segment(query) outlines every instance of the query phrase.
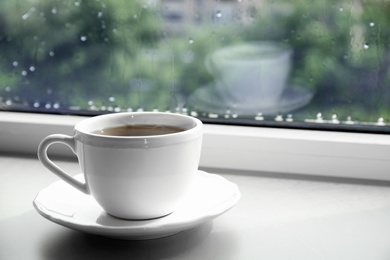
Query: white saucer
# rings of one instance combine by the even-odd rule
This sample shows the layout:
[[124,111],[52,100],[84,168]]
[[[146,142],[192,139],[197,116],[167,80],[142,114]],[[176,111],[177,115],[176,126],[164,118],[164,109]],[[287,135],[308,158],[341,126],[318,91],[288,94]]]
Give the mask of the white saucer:
[[281,113],[287,113],[307,105],[313,97],[313,93],[306,89],[295,86],[289,86],[283,93],[279,101],[274,104],[265,104],[260,101],[256,102],[250,102],[238,103],[226,97],[222,97],[216,90],[215,86],[212,85],[203,87],[195,91],[190,97],[186,105],[189,108],[195,111],[200,112],[223,114],[228,110],[241,116],[255,116],[259,111],[264,115],[275,115]]
[[[118,219],[107,214],[97,203],[91,196],[83,194],[62,181],[58,181],[41,190],[36,197],[33,203],[36,210],[44,217],[56,223],[69,228],[80,231],[115,238],[137,240],[158,238],[168,236],[189,229],[214,218],[224,213],[236,204],[241,196],[237,185],[218,175],[205,173],[207,172],[199,171],[196,175],[193,187],[181,207],[171,214],[165,217],[152,220],[135,221]],[[83,179],[82,174],[75,176],[79,179]]]

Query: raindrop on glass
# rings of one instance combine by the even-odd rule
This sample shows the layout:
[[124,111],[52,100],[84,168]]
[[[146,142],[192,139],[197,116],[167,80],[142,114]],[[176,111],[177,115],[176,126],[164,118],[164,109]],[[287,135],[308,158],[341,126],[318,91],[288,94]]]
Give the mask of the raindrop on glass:
[[11,87],[10,86],[6,86],[5,90],[6,92],[10,92],[11,91]]
[[55,109],[59,109],[60,106],[59,103],[58,104],[57,102],[53,104],[53,108]]
[[80,2],[78,1],[76,1],[75,4],[75,6],[80,6]]
[[274,120],[278,122],[282,122],[284,120],[282,115],[277,115]]
[[53,51],[50,51],[49,54],[49,56],[53,57],[55,54]]
[[34,108],[38,108],[40,105],[40,103],[38,102],[34,102],[33,106]]
[[24,20],[28,19],[31,14],[36,10],[34,7],[31,7],[27,12],[23,14],[22,19]]
[[322,113],[317,113],[316,117],[316,121],[319,122],[323,122],[323,117]]
[[331,118],[332,123],[336,123],[335,124],[339,123],[339,120],[337,115],[335,114],[333,114]]
[[32,72],[33,72],[37,69],[33,66],[30,66],[29,70]]
[[52,14],[57,14],[57,9],[55,7],[51,10]]
[[339,11],[342,12],[345,10],[341,7],[340,9],[339,7]]
[[15,67],[17,67],[19,63],[16,61],[15,61],[11,64]]
[[95,103],[91,100],[89,102],[88,100],[88,105],[91,106]]
[[218,10],[216,13],[216,17],[219,18],[223,17],[222,16],[222,12]]
[[98,12],[98,16],[97,14],[98,18],[101,18],[103,16],[103,12]]
[[371,22],[369,23],[370,27],[372,27],[376,24],[373,22]]
[[27,74],[27,71],[23,70],[21,74],[23,75],[21,76],[27,76],[28,72]]
[[115,100],[115,97],[109,97],[109,101],[112,102],[116,101]]
[[369,47],[369,44],[365,43],[367,44],[364,44],[363,48],[366,49],[370,48]]
[[81,41],[85,42],[87,40],[87,36],[81,36],[80,39]]
[[191,38],[189,38],[188,42],[190,43],[188,44],[193,44],[194,42],[195,41]]
[[191,111],[190,115],[194,117],[198,117],[198,113],[195,111]]
[[46,109],[50,109],[51,108],[51,104],[50,103],[46,103],[45,106]]
[[377,125],[385,125],[384,120],[383,116],[382,118],[381,116],[377,121]]

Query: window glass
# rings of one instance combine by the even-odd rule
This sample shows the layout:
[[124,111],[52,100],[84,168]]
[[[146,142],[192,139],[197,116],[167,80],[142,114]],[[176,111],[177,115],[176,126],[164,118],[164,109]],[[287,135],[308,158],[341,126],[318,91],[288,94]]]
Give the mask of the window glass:
[[135,0],[131,1],[93,0],[1,0],[0,5],[0,110],[80,114],[96,114],[124,111],[170,111],[194,115],[207,122],[237,124],[382,132],[390,132],[390,0],[352,0],[348,1],[330,0],[215,0]]

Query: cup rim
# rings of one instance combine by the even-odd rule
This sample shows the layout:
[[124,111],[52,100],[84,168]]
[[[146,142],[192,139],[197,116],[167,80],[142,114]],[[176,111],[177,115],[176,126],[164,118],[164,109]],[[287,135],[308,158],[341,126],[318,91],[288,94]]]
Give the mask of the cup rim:
[[[131,147],[156,147],[179,143],[200,137],[202,135],[203,123],[198,119],[194,117],[176,113],[164,112],[120,112],[118,113],[111,113],[92,117],[82,121],[75,125],[74,130],[76,139],[80,140],[83,143],[95,146],[124,148]],[[132,119],[136,117],[140,117],[153,118],[164,116],[165,119],[172,118],[178,118],[187,125],[193,125],[180,132],[158,135],[125,136],[104,135],[93,132],[105,127],[113,127],[122,125],[126,125],[125,120],[121,124],[119,119]],[[116,125],[104,126],[99,128],[93,127],[99,124],[103,120],[116,120],[117,124]],[[176,126],[181,126],[180,124],[176,124]]]

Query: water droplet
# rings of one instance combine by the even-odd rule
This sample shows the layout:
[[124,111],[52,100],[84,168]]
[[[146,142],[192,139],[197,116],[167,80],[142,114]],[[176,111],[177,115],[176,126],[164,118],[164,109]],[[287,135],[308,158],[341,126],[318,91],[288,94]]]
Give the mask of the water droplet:
[[286,120],[288,122],[293,122],[294,120],[293,119],[293,115],[292,114],[288,114]]
[[341,7],[340,9],[339,7],[339,11],[342,12],[345,10]]
[[34,72],[36,70],[34,66],[30,66],[29,70],[32,72]]
[[55,54],[53,51],[50,51],[49,54],[49,56],[53,57]]
[[38,108],[40,105],[40,103],[36,101],[37,102],[34,102],[33,106],[34,108]]
[[195,111],[191,111],[190,115],[194,117],[198,117],[198,113]]
[[10,86],[6,86],[5,90],[6,92],[10,92],[11,91],[11,87]]
[[112,102],[116,101],[115,100],[115,97],[109,97],[109,101]]
[[323,122],[323,117],[322,113],[317,113],[316,118],[316,122],[319,123]]
[[87,36],[81,36],[80,39],[81,41],[85,42],[87,40]]
[[28,72],[27,74],[27,71],[24,70],[21,72],[22,76],[27,76]]
[[78,1],[77,1],[73,4],[76,6],[80,6],[81,3]]
[[51,108],[51,104],[50,103],[46,103],[45,106],[46,109],[50,109]]
[[369,47],[369,44],[367,43],[365,44],[364,44],[363,48],[366,49],[370,48]]
[[31,7],[27,12],[22,15],[22,19],[24,20],[28,19],[31,14],[36,10],[35,7]]
[[98,12],[98,16],[97,14],[98,18],[101,18],[103,16],[103,12]]
[[193,44],[194,42],[195,41],[191,38],[189,38],[188,42],[190,43],[188,44]]
[[347,118],[345,122],[347,124],[354,124],[354,123],[351,116],[347,116]]
[[278,115],[275,117],[275,121],[280,122],[282,122],[284,120],[282,115]]
[[91,100],[89,102],[88,100],[88,105],[91,106],[95,103]]
[[218,10],[216,13],[216,17],[219,18],[223,17],[222,16],[222,12]]
[[120,112],[121,110],[121,108],[119,107],[115,107],[114,110],[116,112]]
[[4,103],[8,106],[12,105],[12,101],[10,100],[8,100]]
[[382,118],[381,116],[379,119],[378,117],[377,124],[377,125],[381,125],[381,126],[385,125],[384,120],[383,116]]
[[375,25],[375,23],[373,22],[371,22],[369,23],[370,27],[376,26]]
[[136,14],[134,14],[133,17],[133,19],[138,19],[138,15]]
[[256,114],[258,115],[255,116],[255,120],[260,121],[264,120],[263,114],[260,112]]
[[337,115],[335,114],[333,114],[331,118],[332,123],[338,124],[340,122]]
[[219,118],[219,115],[215,113],[209,113],[208,116],[210,118],[215,119]]
[[54,14],[57,14],[58,11],[57,10],[54,6],[51,11],[53,15]]
[[56,102],[56,103],[53,104],[53,108],[55,109],[59,109],[60,108],[60,104]]
[[16,67],[20,64],[16,61],[15,61],[11,64],[15,67]]

